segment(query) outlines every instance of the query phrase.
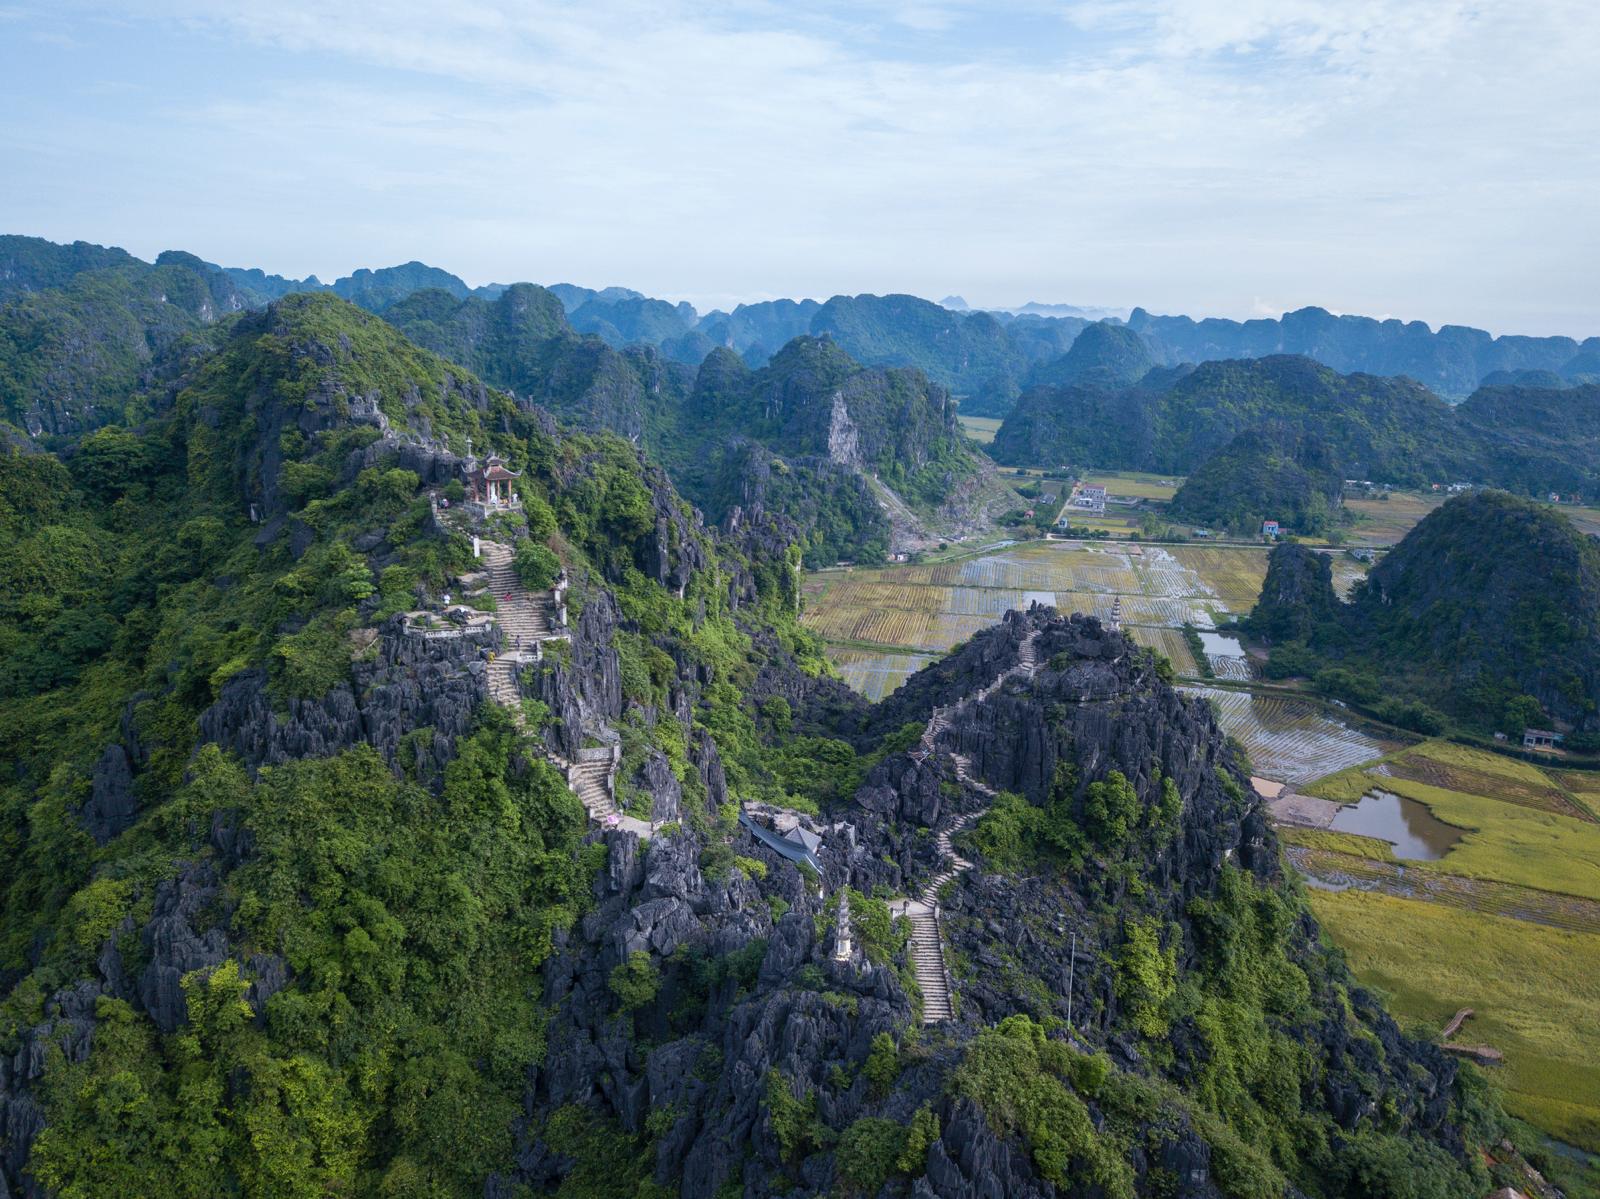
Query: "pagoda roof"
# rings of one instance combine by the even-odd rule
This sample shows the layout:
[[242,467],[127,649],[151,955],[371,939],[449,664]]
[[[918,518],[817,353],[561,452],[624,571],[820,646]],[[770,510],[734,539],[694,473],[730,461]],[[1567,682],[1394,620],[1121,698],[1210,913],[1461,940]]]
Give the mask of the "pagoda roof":
[[519,472],[512,472],[503,465],[496,462],[488,465],[483,473],[485,478],[489,480],[508,480],[520,477]]

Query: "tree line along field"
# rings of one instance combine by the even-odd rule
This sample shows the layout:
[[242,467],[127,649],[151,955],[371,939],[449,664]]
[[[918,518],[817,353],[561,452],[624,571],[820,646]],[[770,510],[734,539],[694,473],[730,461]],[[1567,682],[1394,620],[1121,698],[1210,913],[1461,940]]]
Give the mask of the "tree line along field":
[[1436,818],[1462,829],[1462,839],[1435,861],[1397,861],[1387,843],[1365,837],[1286,827],[1280,831],[1289,859],[1320,885],[1309,893],[1319,918],[1364,982],[1385,992],[1392,1008],[1417,1031],[1434,1033],[1462,1006],[1477,1012],[1460,1039],[1489,1045],[1505,1054],[1504,1065],[1490,1073],[1505,1089],[1508,1108],[1567,1143],[1600,1153],[1600,974],[1592,966],[1600,957],[1600,775],[1551,769],[1442,741],[1427,741],[1320,780],[1302,790],[1347,803],[1377,787],[1424,803]]

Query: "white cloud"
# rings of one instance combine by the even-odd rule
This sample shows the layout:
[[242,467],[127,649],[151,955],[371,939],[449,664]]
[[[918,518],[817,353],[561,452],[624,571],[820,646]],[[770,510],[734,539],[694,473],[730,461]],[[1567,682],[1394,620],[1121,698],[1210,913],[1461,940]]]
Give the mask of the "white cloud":
[[[1258,297],[1539,330],[1600,331],[1592,284],[1600,248],[1592,214],[1600,115],[1592,98],[1600,19],[1587,4],[1436,0],[1093,0],[1067,5],[897,1],[816,9],[747,0],[716,4],[467,0],[444,11],[421,0],[256,3],[147,0],[131,20],[202,60],[207,48],[247,64],[247,77],[199,93],[179,87],[142,115],[149,153],[207,177],[196,200],[228,197],[223,213],[143,199],[170,218],[160,234],[174,245],[204,229],[238,260],[326,274],[391,259],[423,257],[477,279],[564,275],[696,298],[899,289],[993,303],[1029,297],[1249,315]],[[72,29],[92,38],[92,5]]]

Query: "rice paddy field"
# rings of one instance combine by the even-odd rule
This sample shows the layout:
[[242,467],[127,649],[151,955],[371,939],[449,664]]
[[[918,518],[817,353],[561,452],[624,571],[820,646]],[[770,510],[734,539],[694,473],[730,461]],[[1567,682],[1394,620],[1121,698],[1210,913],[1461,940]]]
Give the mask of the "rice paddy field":
[[1394,491],[1384,500],[1365,498],[1345,499],[1344,507],[1358,519],[1348,531],[1349,539],[1363,544],[1378,545],[1393,545],[1445,499],[1441,495]]
[[1184,481],[1183,477],[1133,472],[1093,472],[1083,480],[1085,485],[1104,486],[1110,496],[1123,496],[1163,502],[1170,500]]
[[[1347,530],[1348,539],[1355,543],[1377,546],[1394,545],[1430,512],[1449,497],[1431,493],[1397,492],[1390,493],[1389,500],[1347,498],[1344,502],[1345,508],[1357,517],[1356,523]],[[1557,510],[1570,519],[1581,532],[1600,536],[1600,508],[1562,504]]]
[[990,418],[974,416],[958,415],[958,420],[967,437],[984,445],[991,444],[1002,422],[1000,418]]
[[836,648],[836,662],[846,648],[938,654],[1000,619],[1007,610],[1038,602],[1109,619],[1113,605],[1121,599],[1124,624],[1138,640],[1168,653],[1181,674],[1198,673],[1186,647],[1174,653],[1181,640],[1170,635],[1186,623],[1210,629],[1218,620],[1244,614],[1254,603],[1265,575],[1266,550],[1255,547],[1135,546],[1089,542],[1051,541],[1002,547],[992,552],[942,562],[814,573],[805,580],[806,625]]
[[1245,747],[1256,775],[1298,786],[1362,763],[1375,761],[1398,747],[1341,724],[1327,715],[1314,702],[1293,697],[1217,688],[1190,688],[1191,693],[1203,696],[1215,706],[1222,727]]
[[[920,665],[1000,620],[1007,611],[1036,602],[1109,620],[1120,602],[1122,626],[1132,639],[1167,656],[1180,676],[1198,680],[1202,672],[1180,630],[1187,623],[1204,630],[1248,612],[1257,599],[1266,572],[1266,546],[1148,545],[1070,540],[998,545],[989,551],[937,562],[812,573],[805,581],[806,625],[830,645],[830,653],[848,683],[872,699],[889,693]],[[1237,696],[1226,696],[1224,717],[1231,733],[1258,749],[1285,777],[1312,778],[1378,755],[1364,737],[1329,732],[1340,727],[1308,706],[1285,717],[1287,700],[1266,700],[1258,707]],[[1248,683],[1251,669],[1242,657],[1211,657],[1210,666],[1217,678]],[[1347,588],[1366,568],[1343,554],[1335,556],[1336,579]],[[1326,730],[1321,738],[1291,738],[1298,721]],[[1304,763],[1293,756],[1308,745],[1317,749]],[[1361,748],[1334,751],[1333,741]]]
[[1490,1046],[1505,1054],[1505,1064],[1488,1072],[1503,1087],[1508,1108],[1562,1141],[1600,1153],[1600,931],[1600,775],[1551,769],[1440,740],[1394,750],[1380,761],[1350,768],[1303,788],[1304,792],[1350,803],[1372,789],[1381,789],[1424,804],[1433,817],[1463,830],[1460,840],[1434,860],[1399,861],[1386,841],[1292,827],[1281,830],[1288,857],[1312,882],[1311,903],[1332,939],[1344,949],[1359,979],[1385,993],[1391,1009],[1419,1033],[1436,1032],[1456,1010],[1469,1006],[1476,1013],[1458,1039]]
[[846,684],[875,702],[893,691],[911,675],[934,659],[930,654],[894,653],[860,649],[839,649],[832,656]]
[[1552,928],[1526,921],[1356,889],[1335,892],[1312,889],[1309,900],[1320,921],[1344,950],[1359,979],[1384,994],[1389,1009],[1414,1033],[1436,1032],[1463,1006],[1476,1012],[1460,1035],[1468,1042],[1489,1045],[1505,1054],[1505,1064],[1487,1071],[1501,1086],[1508,1109],[1559,1139],[1589,1151],[1600,1151],[1600,1057],[1593,1052],[1600,1036],[1600,936]]

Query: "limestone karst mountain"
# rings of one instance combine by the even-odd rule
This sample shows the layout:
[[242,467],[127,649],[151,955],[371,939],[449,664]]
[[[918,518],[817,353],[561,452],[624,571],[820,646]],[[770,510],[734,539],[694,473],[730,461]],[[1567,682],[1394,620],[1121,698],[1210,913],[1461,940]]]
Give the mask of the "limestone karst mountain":
[[[138,400],[144,418],[0,458],[0,759],[0,1194],[60,1194],[803,1195],[1074,1196],[1455,1196],[1487,1186],[1480,1145],[1501,1135],[1498,1112],[1436,1047],[1407,1039],[1323,944],[1211,707],[1172,689],[1157,658],[1090,618],[1015,611],[873,707],[843,688],[798,620],[800,548],[773,523],[708,530],[641,449],[607,432],[583,432],[439,357],[337,296],[311,292],[240,315]],[[793,448],[844,453],[839,424],[812,397],[866,386],[821,342],[771,372],[725,379]],[[918,951],[892,904],[924,902],[946,974],[944,1007],[918,985]],[[898,377],[858,395],[946,430],[925,385]],[[813,837],[820,870],[804,869],[741,823],[776,816]],[[869,465],[889,449],[860,425],[852,452]],[[636,823],[612,828],[606,799]]]

